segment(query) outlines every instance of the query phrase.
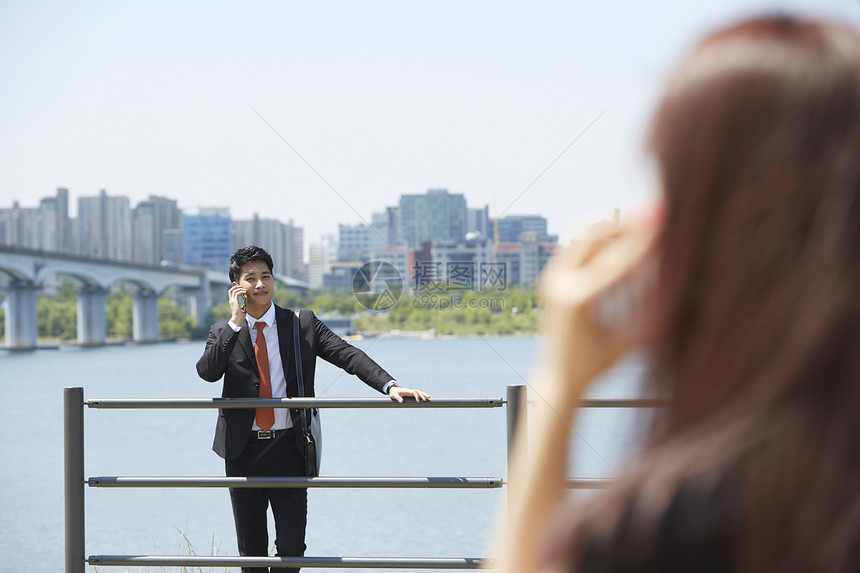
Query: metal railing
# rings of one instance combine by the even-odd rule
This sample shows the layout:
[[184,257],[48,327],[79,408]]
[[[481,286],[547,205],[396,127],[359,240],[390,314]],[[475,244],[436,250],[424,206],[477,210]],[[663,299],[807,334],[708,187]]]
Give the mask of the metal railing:
[[[435,398],[431,401],[396,403],[386,398],[361,398],[207,399],[97,399],[84,401],[83,388],[64,388],[65,573],[83,573],[87,564],[97,566],[266,567],[276,568],[310,567],[381,569],[399,568],[412,569],[477,569],[487,560],[482,558],[288,557],[128,555],[85,555],[85,487],[128,488],[242,488],[246,487],[289,488],[370,488],[479,489],[507,487],[510,496],[510,484],[499,477],[173,477],[110,476],[84,477],[84,407],[98,409],[223,409],[268,407],[291,408],[493,408],[507,406],[507,460],[509,469],[515,431],[519,424],[526,423],[526,385],[507,386],[506,398]],[[585,399],[581,407],[660,407],[664,401],[645,399]],[[570,479],[567,484],[570,489],[595,489],[604,487],[613,480],[601,479]]]

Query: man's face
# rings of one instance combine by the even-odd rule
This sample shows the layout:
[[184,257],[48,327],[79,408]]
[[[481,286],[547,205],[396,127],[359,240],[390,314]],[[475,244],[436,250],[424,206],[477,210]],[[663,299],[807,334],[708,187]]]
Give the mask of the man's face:
[[267,311],[271,303],[275,290],[274,277],[264,261],[254,260],[245,263],[240,268],[237,284],[246,290],[248,311],[251,316],[258,318]]

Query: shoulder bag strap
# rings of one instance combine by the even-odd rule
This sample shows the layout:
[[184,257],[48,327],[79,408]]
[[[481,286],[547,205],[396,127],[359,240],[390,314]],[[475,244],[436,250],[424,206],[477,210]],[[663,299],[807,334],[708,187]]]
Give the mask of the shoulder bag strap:
[[[305,397],[304,384],[300,345],[300,309],[296,309],[293,329],[293,339],[297,378],[299,397]],[[307,424],[306,409],[301,412],[302,429],[307,431]]]

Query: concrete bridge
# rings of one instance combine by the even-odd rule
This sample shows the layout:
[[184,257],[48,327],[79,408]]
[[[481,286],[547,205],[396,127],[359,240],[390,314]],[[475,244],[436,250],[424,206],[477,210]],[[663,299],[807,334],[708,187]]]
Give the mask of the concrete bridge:
[[[112,285],[119,284],[133,297],[133,340],[139,342],[157,341],[159,337],[158,299],[168,288],[173,287],[188,295],[190,313],[201,324],[205,321],[213,300],[226,299],[226,291],[230,285],[226,271],[219,272],[183,265],[164,267],[157,267],[14,248],[0,247],[0,288],[6,292],[5,335],[7,348],[24,349],[35,348],[37,340],[37,295],[46,277],[57,275],[72,283],[77,295],[77,342],[82,345],[100,345],[105,343],[107,326],[105,307],[106,297]],[[307,289],[307,284],[289,277],[275,276],[290,288]]]

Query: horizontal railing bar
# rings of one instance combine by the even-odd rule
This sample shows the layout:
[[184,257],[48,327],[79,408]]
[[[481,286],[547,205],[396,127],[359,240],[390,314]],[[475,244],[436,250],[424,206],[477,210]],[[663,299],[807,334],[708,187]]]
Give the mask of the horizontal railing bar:
[[478,569],[486,560],[479,558],[408,558],[364,557],[261,557],[201,556],[133,555],[90,555],[86,561],[92,566],[141,566],[226,567],[262,567],[283,568],[310,567],[381,569],[399,568],[420,569]]
[[242,409],[268,407],[297,408],[400,408],[409,407],[432,408],[495,408],[504,406],[503,398],[437,398],[419,403],[409,398],[401,404],[387,398],[272,398],[268,399],[252,398],[180,398],[178,399],[91,399],[84,402],[88,408],[115,409],[204,409],[208,408],[231,409]]
[[[85,483],[91,487],[136,488],[216,488],[220,487],[243,488],[269,487],[274,488],[381,488],[469,489],[500,488],[508,484],[503,478],[487,477],[377,477],[373,478],[357,477],[205,477],[125,476],[96,476],[88,478]],[[566,480],[566,489],[605,489],[617,480],[604,478],[581,478]]]
[[[506,402],[501,398],[439,398],[424,402],[408,400],[401,404],[385,398],[285,398],[278,399],[240,398],[181,398],[179,399],[93,399],[85,401],[86,407],[100,409],[242,409],[262,407],[307,408],[394,408],[411,407],[434,408],[491,408],[502,407]],[[579,406],[585,408],[650,408],[665,407],[669,405],[669,400],[661,398],[586,398],[579,401]]]
[[503,478],[485,477],[315,477],[199,477],[124,476],[100,476],[88,478],[85,483],[91,487],[146,488],[215,488],[219,487],[242,488],[398,488],[466,489],[499,488],[503,486]]
[[584,398],[579,401],[579,407],[586,408],[648,408],[667,407],[670,403],[668,399],[662,398]]
[[566,489],[603,489],[608,487],[617,481],[616,479],[597,478],[591,479],[580,478],[576,479],[570,479],[566,480]]

